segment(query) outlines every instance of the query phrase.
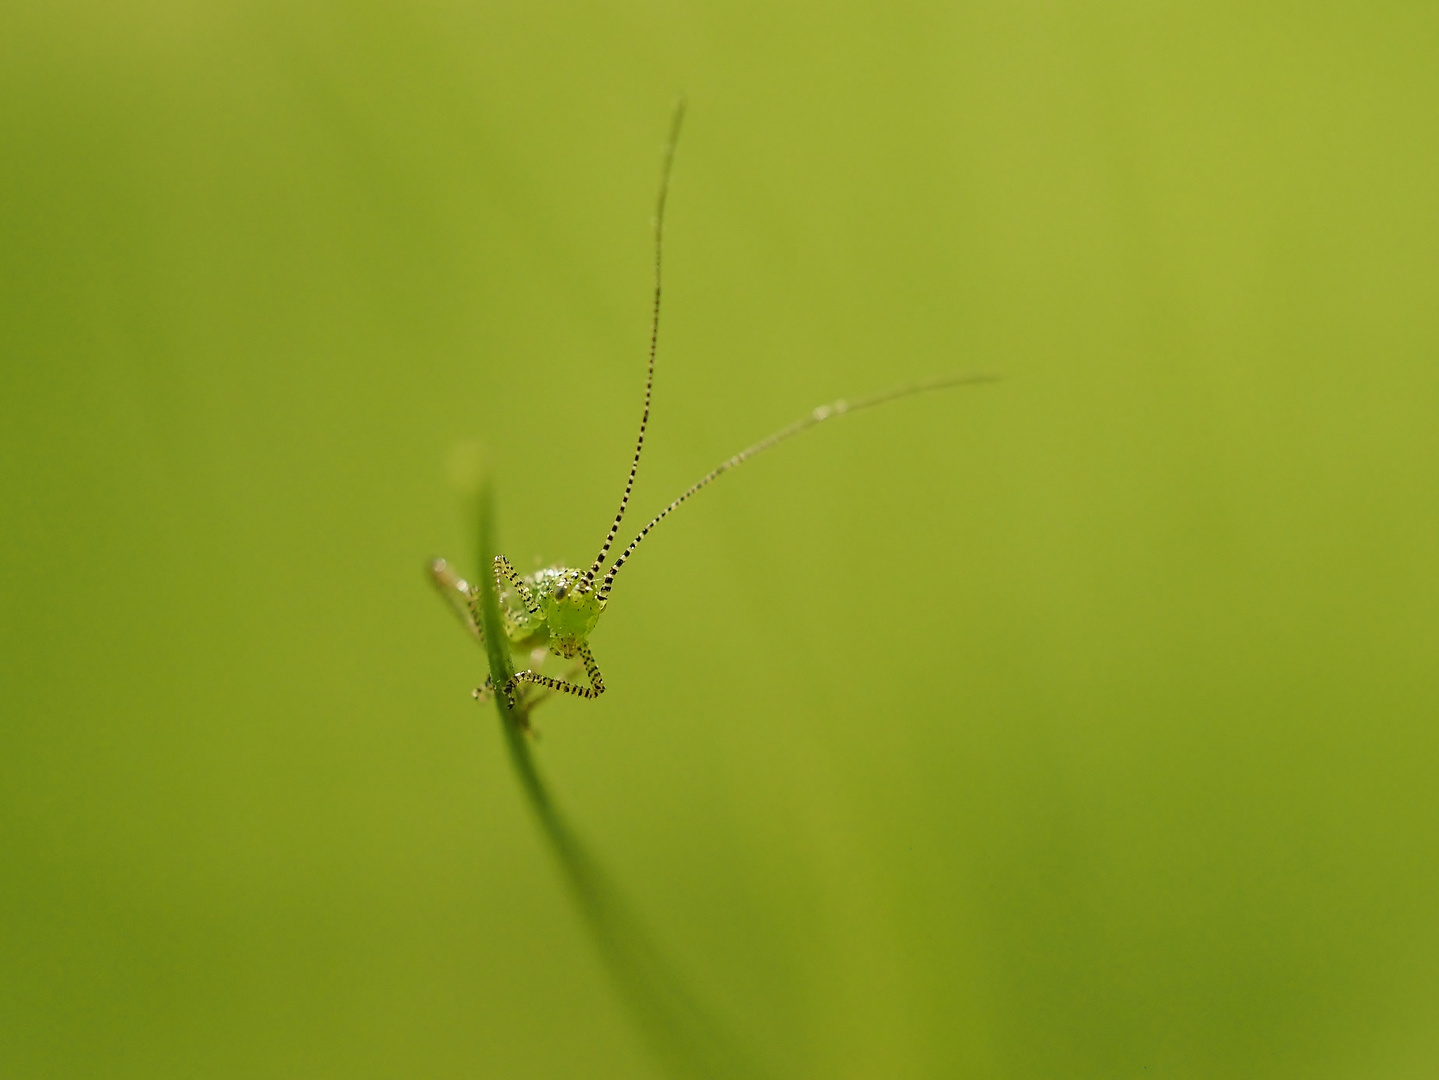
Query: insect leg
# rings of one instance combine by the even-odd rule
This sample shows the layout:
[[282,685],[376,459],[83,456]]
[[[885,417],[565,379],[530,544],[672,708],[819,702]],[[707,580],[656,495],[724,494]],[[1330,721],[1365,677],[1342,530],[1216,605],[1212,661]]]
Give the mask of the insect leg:
[[604,691],[604,685],[599,669],[586,643],[581,642],[577,649],[591,685],[585,686],[563,679],[556,679],[527,669],[515,673],[500,689],[510,705],[514,706],[516,689],[520,683],[542,686],[552,692],[556,691],[590,699],[598,698]]
[[[540,704],[552,698],[556,694],[554,690],[547,688],[541,688],[528,695],[525,699],[525,707],[531,711]],[[567,681],[572,681],[582,669],[582,665],[576,664],[567,669],[562,678]]]
[[497,583],[506,582],[515,590],[525,608],[532,614],[540,614],[540,609],[531,591],[505,556],[497,555],[494,560],[494,570]]
[[479,591],[453,573],[444,559],[435,559],[430,566],[431,581],[465,627],[477,640],[484,641],[478,609]]
[[577,651],[580,657],[590,683],[594,690],[594,696],[598,696],[604,692],[604,686],[602,677],[594,658],[586,642],[580,642]]

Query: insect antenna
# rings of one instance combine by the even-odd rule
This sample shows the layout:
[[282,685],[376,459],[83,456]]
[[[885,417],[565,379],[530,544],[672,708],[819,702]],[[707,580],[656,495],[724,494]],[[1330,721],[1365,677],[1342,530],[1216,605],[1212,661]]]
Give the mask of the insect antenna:
[[592,588],[594,578],[601,570],[620,527],[635,480],[642,450],[650,411],[660,312],[662,272],[662,256],[664,217],[673,159],[685,111],[685,102],[682,97],[675,102],[662,168],[654,221],[654,285],[651,329],[648,352],[648,367],[643,410],[633,460],[617,514],[601,549],[578,587],[581,592]]
[[972,373],[942,376],[897,387],[855,402],[841,400],[816,408],[809,414],[729,458],[692,485],[655,516],[640,532],[616,560],[605,575],[597,594],[602,599],[607,599],[619,571],[651,529],[691,497],[726,472],[767,450],[829,419],[870,408],[919,393],[957,386],[998,381],[999,375]]

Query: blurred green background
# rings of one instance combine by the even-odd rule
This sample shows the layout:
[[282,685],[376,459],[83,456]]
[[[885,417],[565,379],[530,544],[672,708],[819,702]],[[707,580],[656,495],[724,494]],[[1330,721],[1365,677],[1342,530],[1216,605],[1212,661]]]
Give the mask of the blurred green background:
[[773,1077],[1429,1077],[1439,1073],[1439,424],[1439,9],[1427,4],[870,3],[864,4],[71,3],[0,6],[0,1072],[13,1077],[629,1077],[662,1075],[598,957],[510,770],[494,714],[469,699],[484,662],[423,581],[424,559],[441,553],[472,570],[474,533],[447,471],[456,444],[479,438],[497,482],[501,547],[522,567],[591,557],[616,505],[638,420],[649,300],[649,218],[671,100],[691,102],[673,182],[660,372],[634,524],[728,454],[825,401],[956,368],[1003,371],[1003,384],[916,399],[825,427],[728,477],[660,529],[632,561],[592,642],[611,692],[544,707],[536,755],[562,807],[712,1020]]

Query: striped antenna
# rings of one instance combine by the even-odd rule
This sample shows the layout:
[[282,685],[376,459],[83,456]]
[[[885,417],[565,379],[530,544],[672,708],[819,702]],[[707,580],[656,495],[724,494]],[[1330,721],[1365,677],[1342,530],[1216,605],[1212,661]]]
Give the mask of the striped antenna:
[[647,524],[616,560],[605,575],[597,594],[601,600],[607,599],[617,574],[650,530],[688,499],[726,472],[780,443],[829,419],[866,409],[923,392],[958,386],[998,381],[999,375],[981,373],[948,375],[900,386],[856,402],[841,400],[815,409],[807,416],[789,425],[728,459],[696,482],[668,505]]
[[652,321],[648,355],[648,367],[643,410],[633,460],[619,508],[610,530],[595,560],[577,587],[582,592],[592,588],[595,576],[600,572],[622,522],[635,481],[650,412],[660,311],[663,232],[665,209],[673,159],[685,111],[685,100],[681,97],[675,103],[666,147],[657,199],[654,227],[655,252]]

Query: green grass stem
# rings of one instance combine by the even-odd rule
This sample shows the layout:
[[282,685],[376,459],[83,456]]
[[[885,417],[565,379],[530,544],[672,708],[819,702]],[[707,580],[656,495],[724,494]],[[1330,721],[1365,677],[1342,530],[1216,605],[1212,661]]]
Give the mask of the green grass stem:
[[[669,1074],[680,1078],[761,1077],[765,1074],[699,1005],[657,947],[653,935],[624,900],[558,808],[538,768],[533,754],[528,711],[522,701],[513,709],[498,692],[493,696],[509,755],[523,791],[608,972],[637,1025]],[[492,485],[485,479],[478,490],[478,581],[484,639],[493,685],[502,687],[514,671],[500,615],[497,588],[491,568],[496,552]]]

